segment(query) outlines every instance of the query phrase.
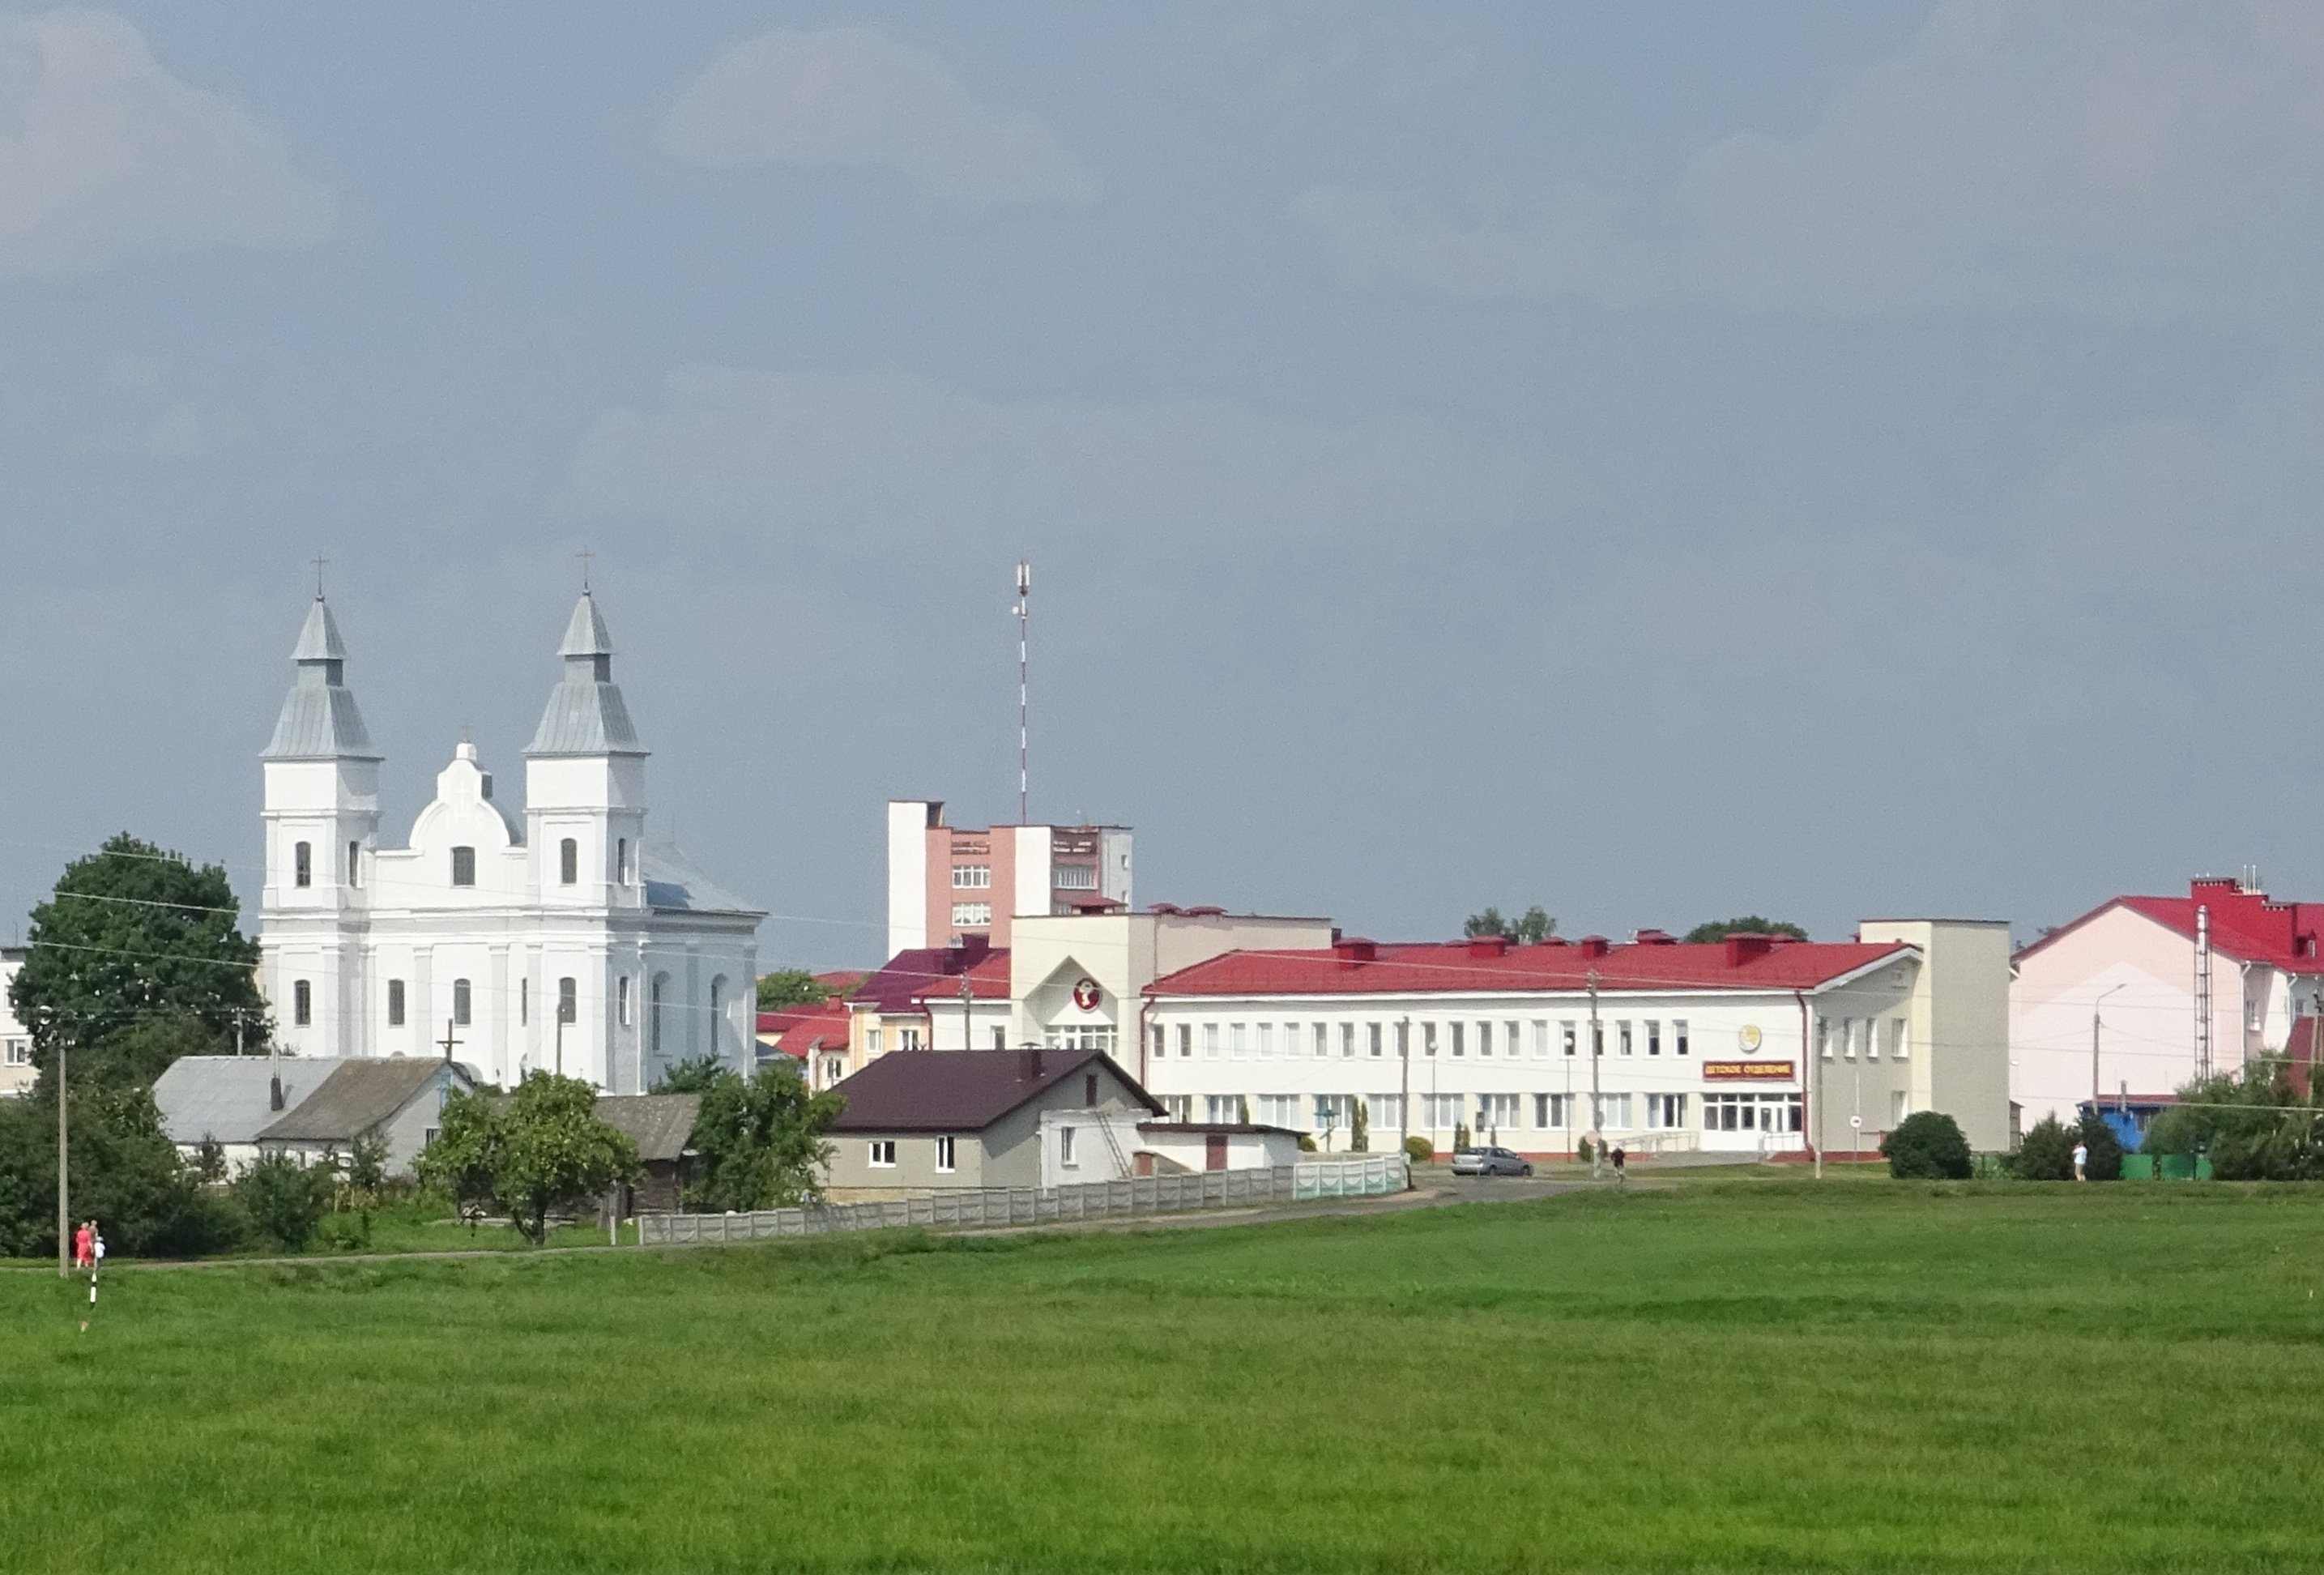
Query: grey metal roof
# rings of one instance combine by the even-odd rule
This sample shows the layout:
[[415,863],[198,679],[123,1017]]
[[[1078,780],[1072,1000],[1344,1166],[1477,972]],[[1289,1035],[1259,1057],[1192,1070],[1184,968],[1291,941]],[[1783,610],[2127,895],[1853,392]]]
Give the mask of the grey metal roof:
[[613,647],[609,632],[590,595],[586,589],[576,607],[559,652],[565,664],[564,675],[550,696],[526,754],[530,755],[641,755],[647,753],[637,735],[620,690],[612,681]]
[[327,603],[318,596],[310,607],[292,654],[298,671],[262,758],[276,760],[352,758],[373,760],[382,758],[374,748],[355,696],[343,684],[346,648]]
[[[171,1063],[155,1081],[152,1091],[163,1131],[174,1144],[193,1144],[207,1137],[222,1144],[245,1144],[312,1094],[345,1061],[341,1059],[258,1056],[189,1056]],[[280,1072],[287,1109],[278,1112],[271,1107],[271,1078]]]
[[622,1096],[602,1095],[596,1099],[595,1113],[602,1119],[634,1140],[641,1162],[678,1160],[688,1146],[702,1099],[697,1093]]
[[473,1088],[474,1074],[462,1064],[429,1058],[343,1060],[312,1093],[256,1135],[263,1142],[318,1142],[351,1144],[389,1120],[449,1069],[460,1081]]
[[649,846],[641,848],[640,868],[647,905],[659,911],[727,913],[763,918],[765,911],[757,909],[744,899],[719,886],[672,846]]

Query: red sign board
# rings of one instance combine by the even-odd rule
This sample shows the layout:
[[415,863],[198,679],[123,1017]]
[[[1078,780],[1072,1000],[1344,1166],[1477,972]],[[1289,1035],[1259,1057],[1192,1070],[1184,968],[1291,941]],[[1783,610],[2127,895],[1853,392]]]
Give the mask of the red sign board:
[[1092,1012],[1097,1008],[1102,999],[1101,987],[1093,979],[1084,977],[1074,985],[1073,992],[1073,999],[1076,1006],[1084,1012]]
[[1728,1061],[1703,1062],[1701,1074],[1706,1081],[1794,1081],[1794,1063],[1789,1061]]

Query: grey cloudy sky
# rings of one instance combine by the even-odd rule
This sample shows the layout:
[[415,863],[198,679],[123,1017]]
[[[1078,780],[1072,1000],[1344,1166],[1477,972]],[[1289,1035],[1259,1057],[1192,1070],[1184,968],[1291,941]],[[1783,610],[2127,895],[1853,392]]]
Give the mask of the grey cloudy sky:
[[326,554],[356,690],[389,759],[388,835],[401,838],[465,724],[512,786],[587,542],[651,764],[656,829],[780,915],[761,936],[770,961],[868,962],[879,950],[881,801],[930,794],[977,821],[1014,810],[1013,559],[1038,570],[1036,817],[1120,819],[1139,829],[1139,897],[1323,913],[1381,937],[1445,935],[1477,904],[1544,903],[1575,934],[1759,909],[1840,933],[1858,917],[1937,912],[2052,923],[2113,893],[2256,861],[2278,888],[2319,893],[2324,742],[2311,682],[2324,643],[2319,283],[2324,204],[2324,8],[2310,4],[1674,2],[1652,6],[1385,5],[133,5],[0,13],[0,890],[21,914],[70,854],[124,826],[229,866],[254,895],[259,771],[315,554]]

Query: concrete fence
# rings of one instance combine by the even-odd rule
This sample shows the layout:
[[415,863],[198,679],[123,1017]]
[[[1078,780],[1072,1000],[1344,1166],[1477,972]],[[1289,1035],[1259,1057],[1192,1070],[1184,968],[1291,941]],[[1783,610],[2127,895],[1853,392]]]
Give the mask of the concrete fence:
[[825,1205],[728,1214],[642,1214],[638,1217],[639,1246],[691,1246],[910,1227],[967,1229],[1164,1214],[1400,1192],[1409,1187],[1407,1161],[1397,1153],[1273,1167],[1137,1178],[1046,1189],[966,1190],[908,1200]]

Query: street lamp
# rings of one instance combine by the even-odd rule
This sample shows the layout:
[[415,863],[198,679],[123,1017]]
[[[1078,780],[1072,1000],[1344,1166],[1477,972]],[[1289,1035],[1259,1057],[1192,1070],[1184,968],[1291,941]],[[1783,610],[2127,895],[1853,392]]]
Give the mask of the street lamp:
[[2105,999],[2112,994],[2126,987],[2130,981],[2123,981],[2099,993],[2094,1001],[2091,1029],[2092,1076],[2092,1089],[2091,1105],[2094,1112],[2098,1108],[2101,1094],[2100,1068],[2100,1008]]

